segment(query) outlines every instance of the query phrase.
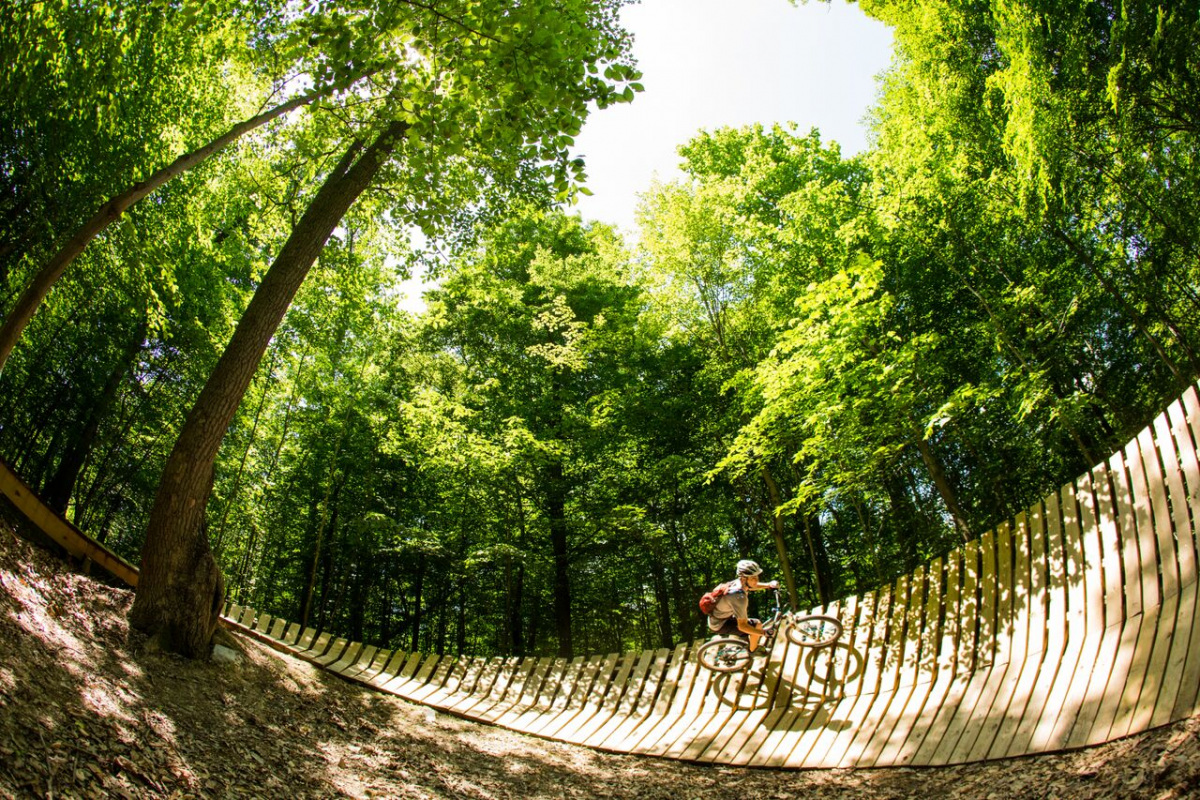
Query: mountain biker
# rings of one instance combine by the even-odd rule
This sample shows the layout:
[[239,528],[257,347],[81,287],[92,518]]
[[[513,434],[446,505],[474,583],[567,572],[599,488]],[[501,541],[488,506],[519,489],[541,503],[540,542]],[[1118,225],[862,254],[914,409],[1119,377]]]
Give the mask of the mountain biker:
[[748,617],[749,609],[748,592],[753,591],[778,588],[778,581],[760,582],[761,568],[757,563],[751,560],[740,560],[736,566],[736,579],[725,584],[726,592],[718,598],[716,605],[708,619],[709,630],[718,635],[728,635],[741,634],[747,637],[750,652],[756,651],[761,637],[765,635],[760,619]]

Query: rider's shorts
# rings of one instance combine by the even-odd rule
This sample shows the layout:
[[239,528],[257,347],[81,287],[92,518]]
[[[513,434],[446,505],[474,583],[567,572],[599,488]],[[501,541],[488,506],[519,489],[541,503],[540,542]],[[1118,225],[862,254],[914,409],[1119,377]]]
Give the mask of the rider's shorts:
[[[714,631],[713,634],[721,636],[738,635],[743,635],[738,627],[737,618],[733,617],[729,617],[722,622],[721,627]],[[752,625],[761,625],[760,620],[756,618],[749,618],[748,622]]]

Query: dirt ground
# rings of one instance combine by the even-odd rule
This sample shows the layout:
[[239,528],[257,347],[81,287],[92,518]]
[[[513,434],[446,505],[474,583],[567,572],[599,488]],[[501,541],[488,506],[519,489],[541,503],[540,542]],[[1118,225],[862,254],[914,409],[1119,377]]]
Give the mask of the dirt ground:
[[0,798],[668,798],[675,800],[719,798],[1169,798],[1200,797],[1200,717],[1098,748],[1071,753],[949,768],[816,771],[782,771],[716,767],[596,752],[460,720],[348,682],[251,641],[244,641],[245,658],[235,666],[197,663],[146,651],[125,624],[132,594],[72,572],[64,563],[18,538],[0,522]]

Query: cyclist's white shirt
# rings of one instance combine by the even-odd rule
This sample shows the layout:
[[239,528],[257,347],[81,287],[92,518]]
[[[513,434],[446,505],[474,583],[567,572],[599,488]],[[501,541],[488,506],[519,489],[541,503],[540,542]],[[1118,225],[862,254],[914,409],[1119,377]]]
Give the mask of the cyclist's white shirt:
[[708,619],[708,625],[711,631],[719,630],[726,619],[733,618],[748,618],[749,604],[748,594],[744,591],[739,578],[725,584],[727,588],[726,594],[718,598],[713,612]]

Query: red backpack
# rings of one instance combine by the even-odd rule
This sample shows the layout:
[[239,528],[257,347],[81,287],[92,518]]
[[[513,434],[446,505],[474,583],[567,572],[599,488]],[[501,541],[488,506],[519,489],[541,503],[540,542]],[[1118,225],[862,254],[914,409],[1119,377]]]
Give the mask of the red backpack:
[[700,609],[704,615],[710,616],[713,612],[717,603],[718,599],[726,594],[728,590],[728,584],[722,583],[709,592],[705,593],[699,600],[699,605]]

